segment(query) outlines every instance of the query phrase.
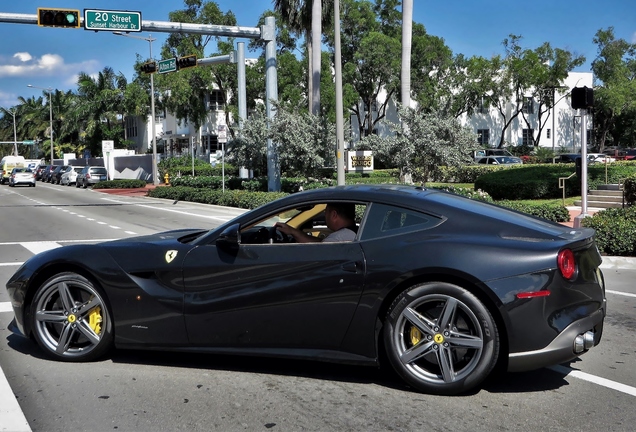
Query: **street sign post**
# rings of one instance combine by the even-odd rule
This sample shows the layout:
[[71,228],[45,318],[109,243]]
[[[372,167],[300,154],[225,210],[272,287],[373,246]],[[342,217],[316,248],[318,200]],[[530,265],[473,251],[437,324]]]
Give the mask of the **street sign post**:
[[171,59],[162,60],[158,62],[158,72],[160,73],[164,73],[173,72],[177,70],[177,67],[176,58],[169,58]]
[[84,9],[84,26],[85,30],[102,31],[113,31],[138,32],[142,32],[141,19],[141,12],[131,11],[122,11],[102,10]]

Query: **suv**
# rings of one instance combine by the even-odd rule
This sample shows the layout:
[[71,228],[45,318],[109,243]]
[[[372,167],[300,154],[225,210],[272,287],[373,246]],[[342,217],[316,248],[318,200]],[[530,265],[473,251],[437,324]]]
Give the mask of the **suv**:
[[82,170],[77,176],[76,183],[77,188],[81,187],[86,188],[90,185],[93,185],[99,182],[108,180],[108,176],[107,172],[105,168],[101,166],[85,166]]

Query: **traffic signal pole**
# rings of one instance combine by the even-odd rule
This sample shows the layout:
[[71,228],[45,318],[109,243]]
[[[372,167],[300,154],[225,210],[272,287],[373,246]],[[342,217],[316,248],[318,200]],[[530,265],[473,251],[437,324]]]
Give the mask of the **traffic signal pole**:
[[[258,27],[249,27],[154,21],[141,21],[137,28],[125,30],[120,28],[116,31],[138,31],[158,33],[183,33],[240,38],[259,39],[266,42],[265,54],[266,76],[266,108],[268,120],[272,121],[275,114],[273,103],[278,102],[276,43],[275,17],[266,17],[264,26]],[[267,147],[268,161],[268,191],[280,191],[280,167],[278,153],[272,140],[268,139]],[[21,14],[0,12],[0,23],[29,24],[39,25],[39,14]],[[118,11],[103,11],[89,10],[93,15],[104,12],[119,14],[130,16],[136,12]],[[78,28],[84,27],[85,31],[96,31],[99,29],[87,27],[87,21],[80,15]],[[98,30],[107,30],[105,27]],[[88,22],[93,26],[95,23]],[[200,59],[197,64],[201,65]]]

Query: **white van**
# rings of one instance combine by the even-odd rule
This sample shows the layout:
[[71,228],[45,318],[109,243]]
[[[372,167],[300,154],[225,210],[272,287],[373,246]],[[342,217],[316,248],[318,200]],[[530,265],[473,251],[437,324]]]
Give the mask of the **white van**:
[[0,184],[4,184],[8,182],[11,173],[13,169],[17,167],[25,167],[25,158],[22,156],[4,156],[0,162]]

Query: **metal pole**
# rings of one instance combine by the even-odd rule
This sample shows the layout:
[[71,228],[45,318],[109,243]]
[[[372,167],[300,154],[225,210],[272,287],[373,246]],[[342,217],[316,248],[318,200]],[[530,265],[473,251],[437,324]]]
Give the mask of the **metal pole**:
[[54,150],[53,131],[53,127],[52,106],[52,93],[50,89],[48,92],[49,96],[50,116],[50,134],[51,156],[51,165],[54,165]]
[[[150,80],[151,86],[151,123],[152,145],[153,154],[152,159],[152,176],[154,186],[159,184],[157,160],[156,133],[155,101],[154,80],[154,74],[151,74]],[[150,57],[152,60],[152,43],[155,39],[150,37],[146,40],[148,40],[150,48]]]
[[581,227],[581,222],[585,217],[589,216],[587,213],[587,187],[588,189],[587,173],[587,109],[580,109],[581,125],[581,197],[581,213],[574,218],[573,227],[577,228]]
[[340,21],[339,0],[334,0],[334,12],[335,52],[335,72],[336,94],[336,111],[337,159],[337,185],[345,185],[344,163],[343,159],[344,153],[344,147],[343,108],[341,58],[340,25]]
[[[265,53],[266,81],[266,112],[268,121],[272,122],[275,115],[275,108],[272,104],[278,101],[277,71],[275,18],[270,16],[265,18],[265,25],[263,25],[262,38],[267,41]],[[276,146],[272,139],[268,137],[267,142],[267,152],[268,192],[279,192],[281,187],[280,180],[280,169],[278,153]]]
[[16,122],[15,111],[11,112],[11,113],[13,117],[13,121],[14,137],[14,150],[15,156],[18,156],[17,141]]

